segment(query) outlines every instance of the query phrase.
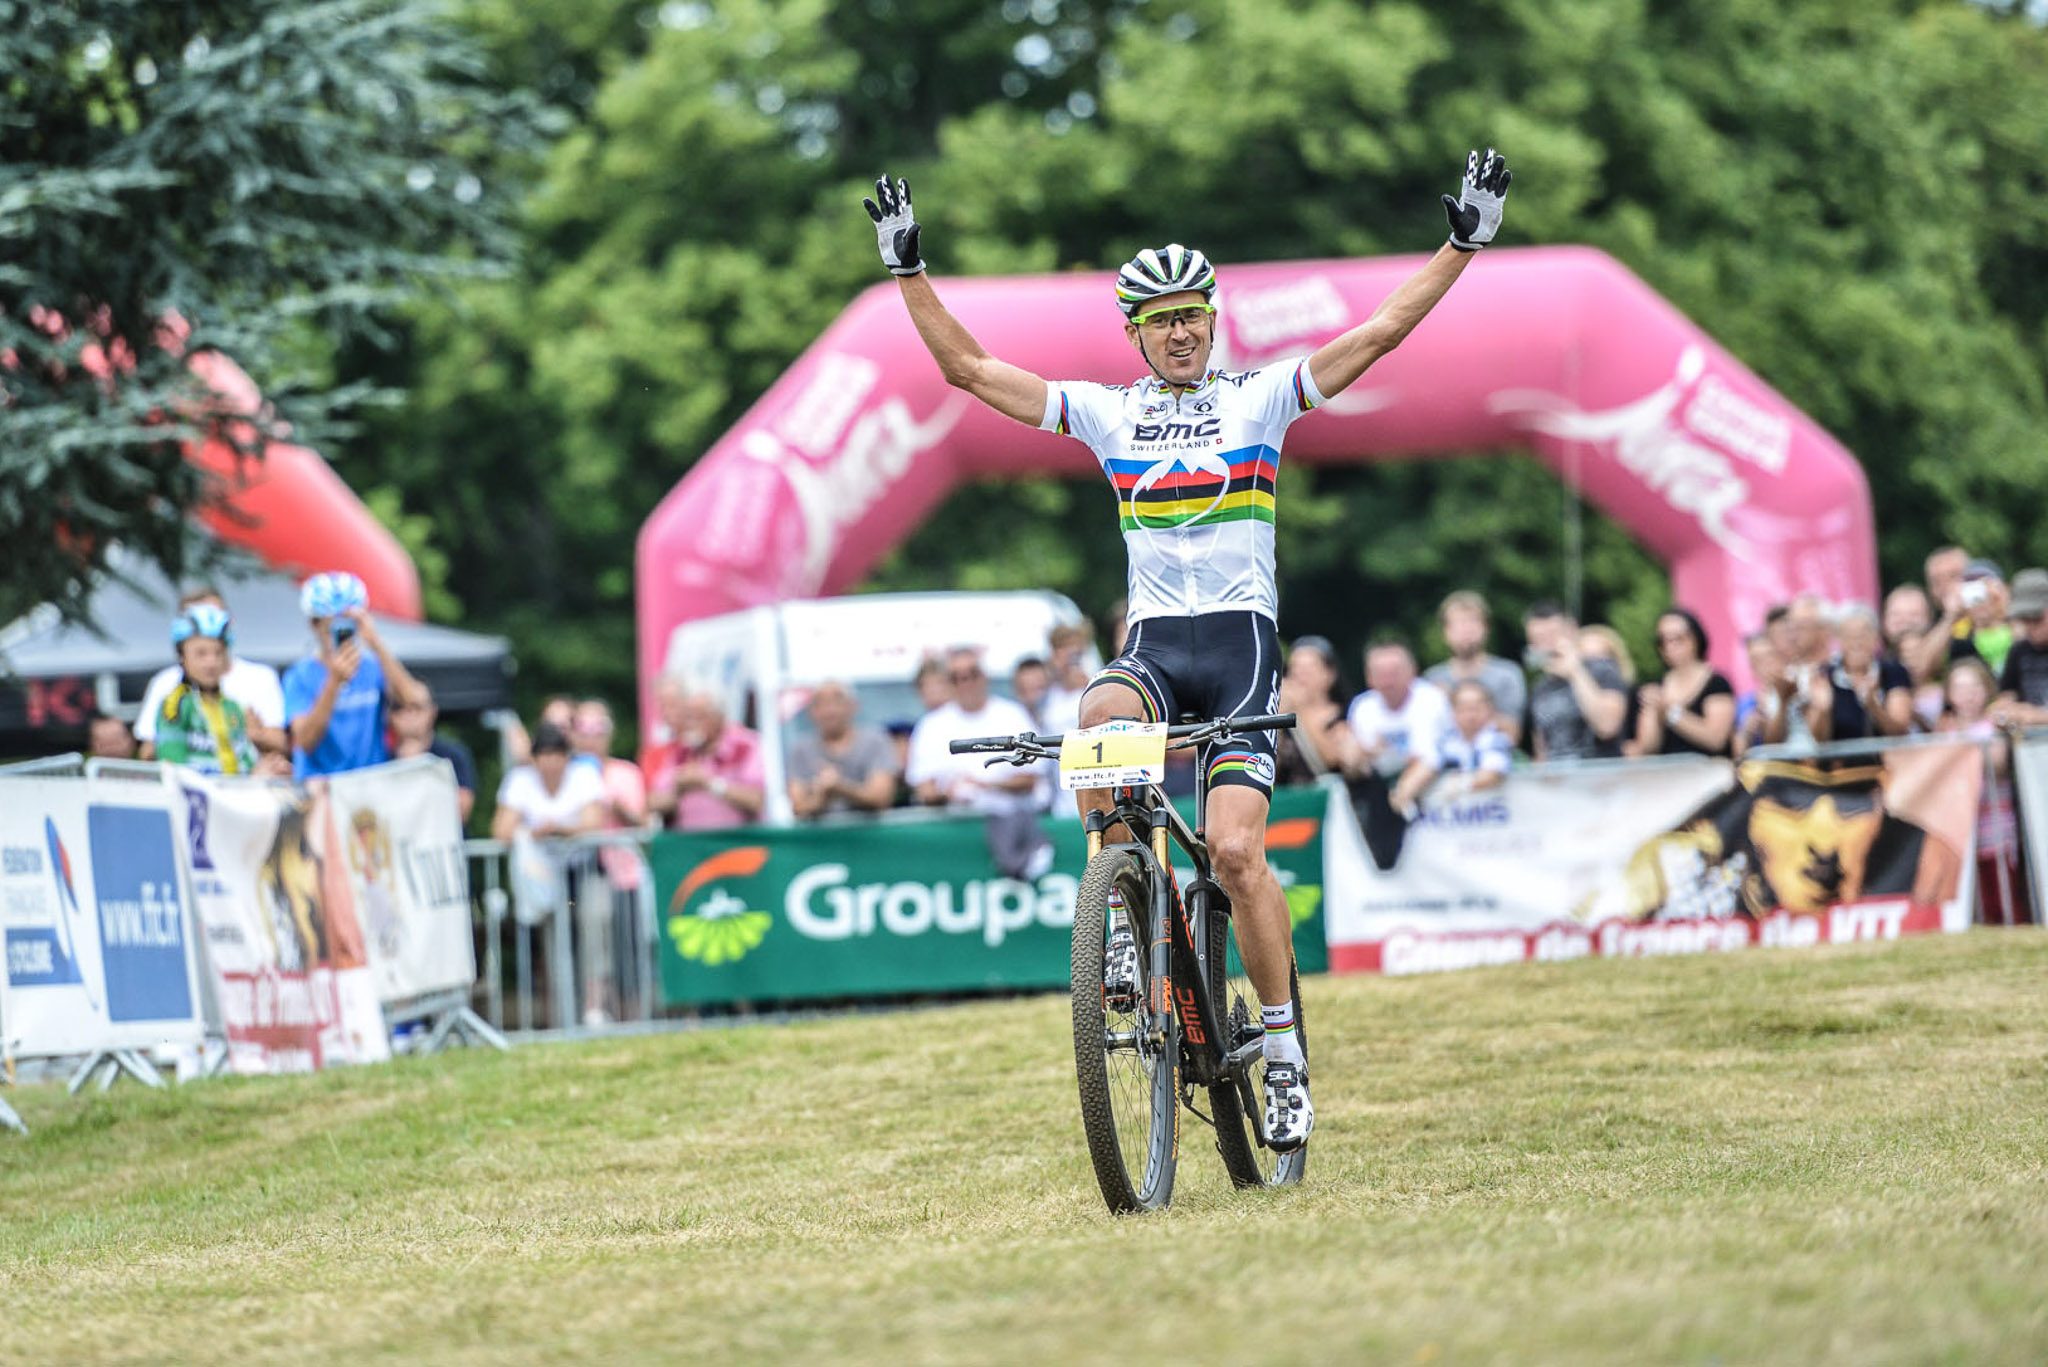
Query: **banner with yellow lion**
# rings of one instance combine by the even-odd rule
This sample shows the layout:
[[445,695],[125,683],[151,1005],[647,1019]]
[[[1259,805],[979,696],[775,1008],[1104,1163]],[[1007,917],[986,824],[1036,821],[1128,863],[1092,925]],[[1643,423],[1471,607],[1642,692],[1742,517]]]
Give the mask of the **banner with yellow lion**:
[[342,1063],[374,1062],[390,1058],[389,1041],[347,867],[346,839],[323,785],[304,791],[255,781],[213,778],[182,769],[174,772],[182,798],[182,825],[193,895],[232,1071],[243,1073],[307,1072]]
[[1943,741],[1840,756],[1748,761],[1621,761],[1516,771],[1503,786],[1480,795],[1446,794],[1409,827],[1390,868],[1364,854],[1362,839],[1342,840],[1333,823],[1331,857],[1347,874],[1328,879],[1332,966],[1342,970],[1408,973],[1534,959],[1720,951],[1758,944],[1801,945],[1965,928],[1974,916],[1974,837],[1984,758],[1976,743]]

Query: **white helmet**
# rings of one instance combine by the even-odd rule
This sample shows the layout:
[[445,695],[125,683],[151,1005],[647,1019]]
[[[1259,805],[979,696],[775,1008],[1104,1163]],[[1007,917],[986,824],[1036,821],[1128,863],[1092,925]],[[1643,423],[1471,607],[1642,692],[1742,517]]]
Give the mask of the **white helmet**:
[[367,594],[363,581],[354,574],[344,571],[330,571],[313,575],[303,583],[301,593],[301,610],[308,618],[326,618],[367,606]]
[[1201,251],[1174,242],[1162,248],[1142,250],[1119,270],[1115,284],[1119,307],[1127,318],[1134,317],[1153,299],[1176,293],[1198,290],[1206,301],[1213,299],[1217,286],[1216,274],[1209,260]]

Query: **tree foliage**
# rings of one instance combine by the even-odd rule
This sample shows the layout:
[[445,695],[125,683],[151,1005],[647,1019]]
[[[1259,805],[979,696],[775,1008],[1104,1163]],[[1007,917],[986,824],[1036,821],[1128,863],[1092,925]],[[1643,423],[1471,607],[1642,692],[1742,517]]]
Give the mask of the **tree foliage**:
[[[356,353],[346,373],[409,386],[406,410],[345,450],[344,472],[432,515],[453,591],[477,617],[519,633],[540,684],[561,657],[620,694],[630,678],[630,538],[654,502],[877,271],[857,194],[882,165],[912,178],[938,273],[1109,268],[1139,243],[1173,236],[1228,261],[1426,250],[1442,233],[1435,205],[1468,145],[1498,144],[1517,166],[1505,241],[1593,243],[1622,259],[1854,449],[1870,471],[1887,578],[1914,576],[1923,549],[1951,538],[2015,564],[2048,561],[2048,536],[2027,496],[2048,474],[2048,193],[2048,39],[2023,17],[1953,0],[1737,0],[1677,7],[1632,0],[1500,0],[1275,6],[1260,0],[932,0],[674,0],[659,4],[474,1],[468,13],[502,74],[548,87],[576,124],[535,172],[521,273],[419,311],[398,354]],[[1532,461],[1483,460],[1341,471],[1287,470],[1281,508],[1283,626],[1355,641],[1387,627],[1421,636],[1443,591],[1476,584],[1507,609],[1566,590],[1572,504]],[[1120,551],[1096,490],[1050,483],[1019,500],[970,487],[945,520],[1002,529],[1000,538],[916,537],[876,577],[884,585],[1051,583],[1096,610],[1121,590]],[[1582,562],[1587,615],[1609,617],[1639,640],[1668,587],[1649,559],[1602,519],[1587,518]]]
[[[0,610],[48,600],[75,611],[116,540],[180,572],[188,552],[187,513],[210,495],[179,444],[204,430],[230,437],[253,456],[288,421],[316,440],[362,388],[332,385],[323,363],[331,339],[361,332],[423,281],[474,274],[514,248],[501,211],[505,195],[470,169],[481,151],[532,140],[527,97],[493,87],[471,40],[420,6],[385,0],[278,6],[198,0],[47,5],[0,0],[0,409],[7,435],[0,447]],[[210,348],[231,356],[255,377],[274,406],[262,413],[238,412],[195,386],[185,358]]]

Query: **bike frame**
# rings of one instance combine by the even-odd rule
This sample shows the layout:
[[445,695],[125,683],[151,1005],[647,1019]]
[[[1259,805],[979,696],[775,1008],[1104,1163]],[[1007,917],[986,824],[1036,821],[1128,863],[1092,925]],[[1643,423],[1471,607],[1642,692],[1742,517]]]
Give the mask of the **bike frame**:
[[[1150,870],[1153,895],[1145,914],[1149,993],[1140,1018],[1146,1042],[1159,1047],[1177,1018],[1182,1030],[1183,1103],[1188,1105],[1192,1087],[1234,1084],[1261,1144],[1267,1145],[1262,1103],[1252,1093],[1250,1065],[1263,1049],[1263,1023],[1250,1021],[1248,1039],[1231,1046],[1221,1005],[1209,992],[1208,917],[1230,914],[1228,897],[1214,879],[1205,839],[1206,784],[1197,787],[1195,824],[1191,827],[1156,783],[1113,788],[1110,809],[1090,811],[1085,822],[1089,859],[1104,850],[1129,850]],[[953,753],[996,751],[1007,756],[989,763],[1023,763],[1057,756],[1063,737],[1028,735],[951,742]],[[1185,749],[1243,731],[1279,729],[1293,725],[1293,715],[1285,714],[1170,726],[1167,737]],[[1193,863],[1196,877],[1179,897],[1168,851],[1177,844]],[[1109,843],[1107,832],[1121,824],[1132,839]]]

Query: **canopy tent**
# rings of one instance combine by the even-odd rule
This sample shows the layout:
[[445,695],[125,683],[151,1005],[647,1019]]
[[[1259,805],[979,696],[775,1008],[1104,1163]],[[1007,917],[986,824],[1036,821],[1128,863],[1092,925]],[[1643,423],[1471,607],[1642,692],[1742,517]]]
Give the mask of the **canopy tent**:
[[[92,708],[132,719],[151,674],[174,660],[169,629],[179,592],[159,571],[134,557],[115,555],[113,572],[90,600],[91,625],[64,622],[51,607],[39,608],[0,630],[0,733],[76,732]],[[477,712],[508,705],[513,665],[505,639],[376,616],[377,629],[400,660],[431,687],[443,713]],[[222,591],[234,621],[234,654],[282,669],[308,653],[312,642],[294,578],[258,570],[218,573],[209,579]]]

